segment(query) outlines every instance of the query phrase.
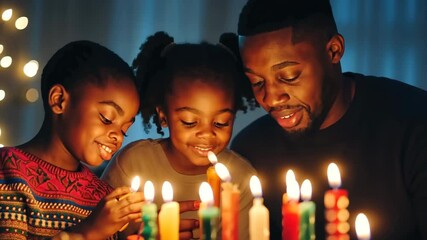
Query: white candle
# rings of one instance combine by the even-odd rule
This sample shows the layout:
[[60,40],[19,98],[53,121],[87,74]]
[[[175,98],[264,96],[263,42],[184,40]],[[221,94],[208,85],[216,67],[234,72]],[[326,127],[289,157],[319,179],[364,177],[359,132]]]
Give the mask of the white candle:
[[359,213],[356,218],[355,223],[356,233],[359,240],[369,240],[370,238],[370,227],[368,219],[365,214],[361,213]]
[[253,204],[249,212],[249,226],[250,240],[269,240],[270,236],[269,223],[269,210],[263,205],[262,190],[260,181],[257,176],[252,176],[250,180],[250,188],[252,193],[254,197]]
[[164,200],[164,204],[162,205],[160,211],[159,216],[160,240],[179,240],[179,204],[173,200],[173,190],[171,185],[168,181],[164,181],[162,188],[162,195]]

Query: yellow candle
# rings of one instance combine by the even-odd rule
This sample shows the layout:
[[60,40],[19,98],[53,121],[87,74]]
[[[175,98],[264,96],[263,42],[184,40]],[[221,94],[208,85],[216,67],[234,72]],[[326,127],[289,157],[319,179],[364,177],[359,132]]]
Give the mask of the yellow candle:
[[161,240],[179,240],[179,205],[176,201],[172,201],[173,197],[173,190],[171,185],[168,181],[164,181],[162,188],[162,192],[164,203],[161,208],[159,215],[159,219],[160,237]]
[[369,240],[371,235],[370,231],[370,227],[368,219],[366,215],[362,213],[359,213],[356,218],[355,223],[356,233],[359,240]]
[[216,172],[214,167],[216,163],[218,163],[217,157],[216,156],[213,152],[209,151],[208,153],[208,157],[209,161],[213,164],[207,170],[207,181],[211,187],[213,192],[214,202],[215,206],[218,207],[220,206],[220,196],[221,184],[221,180]]
[[261,184],[257,176],[252,176],[250,180],[250,188],[252,193],[254,197],[253,204],[249,212],[249,226],[250,240],[270,240],[269,219],[269,212],[267,208],[263,205],[262,191]]
[[234,240],[238,239],[238,235],[239,231],[238,226],[240,194],[237,185],[231,183],[231,177],[227,168],[221,163],[215,164],[215,169],[222,181],[224,181],[221,185],[222,189],[221,196],[221,206],[222,228],[222,240]]

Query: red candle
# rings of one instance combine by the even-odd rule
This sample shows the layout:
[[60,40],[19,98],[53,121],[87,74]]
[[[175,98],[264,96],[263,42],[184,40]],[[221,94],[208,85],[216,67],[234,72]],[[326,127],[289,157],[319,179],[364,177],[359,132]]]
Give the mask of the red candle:
[[289,170],[286,175],[286,182],[287,190],[285,194],[283,194],[282,215],[282,240],[299,240],[299,207],[298,203],[299,197],[299,185],[295,178],[295,176],[292,170]]
[[340,173],[338,167],[335,163],[331,163],[328,167],[328,178],[329,184],[333,189],[326,191],[324,196],[325,212],[326,224],[325,228],[326,228],[327,239],[350,239],[349,234],[350,226],[348,222],[349,216],[349,211],[347,210],[349,203],[348,194],[347,190],[339,188],[341,184],[341,178]]
[[239,233],[238,228],[239,210],[240,192],[236,184],[231,184],[231,177],[229,173],[227,168],[221,163],[215,164],[215,169],[217,173],[224,182],[221,184],[222,188],[221,197],[221,212],[222,240],[237,240]]
[[208,154],[208,158],[210,162],[211,162],[213,166],[210,166],[207,170],[207,181],[211,187],[212,191],[213,191],[214,203],[215,206],[218,207],[220,206],[220,198],[221,184],[221,180],[215,170],[214,166],[218,161],[216,156],[213,152],[209,151]]

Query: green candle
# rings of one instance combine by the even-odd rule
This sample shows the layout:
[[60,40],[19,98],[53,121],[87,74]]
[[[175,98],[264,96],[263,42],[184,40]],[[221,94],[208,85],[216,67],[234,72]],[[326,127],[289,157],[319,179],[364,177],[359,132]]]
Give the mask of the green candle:
[[301,196],[304,201],[299,204],[300,220],[300,227],[299,240],[311,240],[315,239],[315,205],[313,201],[310,201],[312,189],[310,181],[306,179],[301,186]]
[[217,230],[219,214],[219,208],[214,205],[213,193],[210,185],[206,182],[202,182],[199,189],[199,194],[202,201],[198,213],[201,224],[200,223],[201,235],[201,240],[217,240]]
[[152,202],[154,198],[154,187],[151,181],[147,181],[144,186],[144,194],[146,199],[146,203],[143,205],[142,210],[142,218],[144,226],[143,231],[142,229],[142,234],[145,240],[156,240],[157,238],[158,231],[157,222],[157,208],[156,204],[152,203]]
[[213,206],[211,207],[206,207],[205,209],[201,209],[199,213],[200,219],[202,223],[201,222],[202,230],[202,235],[201,239],[206,240],[213,240],[217,239],[217,229],[219,213],[219,209],[217,207]]
[[144,227],[142,233],[143,236],[145,240],[156,240],[158,231],[157,224],[157,206],[153,203],[146,203],[142,208],[143,215],[142,218],[144,223]]

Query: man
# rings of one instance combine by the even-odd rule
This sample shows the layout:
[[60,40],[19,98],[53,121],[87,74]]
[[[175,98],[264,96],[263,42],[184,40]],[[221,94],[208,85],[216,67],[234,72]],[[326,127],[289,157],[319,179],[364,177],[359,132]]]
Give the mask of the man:
[[332,229],[325,230],[327,224],[325,220],[324,193],[328,190],[327,167],[330,162],[335,162],[341,170],[342,188],[348,190],[350,203],[348,207],[350,229],[348,233],[352,239],[356,238],[354,221],[358,212],[366,213],[371,225],[372,239],[427,239],[427,113],[424,106],[427,102],[427,92],[394,80],[351,73],[341,73],[340,60],[344,53],[344,38],[338,33],[329,0],[296,1],[286,0],[249,0],[240,14],[238,29],[240,53],[246,75],[250,81],[254,98],[269,114],[256,120],[239,133],[232,143],[231,148],[250,160],[259,173],[264,188],[265,202],[270,211],[271,229],[271,239],[281,239],[281,196],[285,191],[285,174],[288,169],[293,169],[300,184],[305,179],[309,179],[313,186],[313,200],[316,204],[316,239],[325,239]]

